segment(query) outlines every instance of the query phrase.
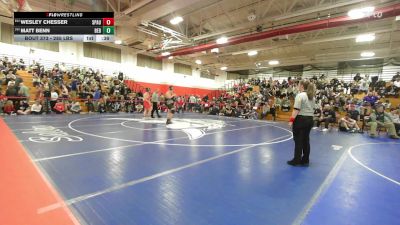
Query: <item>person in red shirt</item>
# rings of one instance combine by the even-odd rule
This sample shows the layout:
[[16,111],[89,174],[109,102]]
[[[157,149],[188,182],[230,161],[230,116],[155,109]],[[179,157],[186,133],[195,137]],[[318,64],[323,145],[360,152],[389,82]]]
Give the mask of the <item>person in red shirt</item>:
[[54,111],[58,114],[62,114],[65,110],[65,106],[63,102],[59,100],[58,100],[54,107],[53,106]]

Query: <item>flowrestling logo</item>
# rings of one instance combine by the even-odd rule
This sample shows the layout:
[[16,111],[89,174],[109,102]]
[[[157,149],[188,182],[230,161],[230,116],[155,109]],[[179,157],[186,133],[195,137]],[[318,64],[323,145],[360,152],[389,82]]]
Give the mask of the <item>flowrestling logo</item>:
[[[166,126],[166,128],[174,130],[180,130],[188,135],[188,138],[191,140],[199,139],[205,135],[207,131],[212,130],[220,129],[226,126],[226,124],[224,121],[207,119],[182,119],[174,118],[173,123]],[[160,124],[165,125],[165,120],[157,119],[146,119],[124,118],[109,118],[109,120],[121,120],[126,121],[122,123],[125,123],[131,121],[146,124]]]
[[63,140],[70,142],[78,142],[83,141],[83,138],[76,136],[71,135],[59,129],[52,126],[48,126],[41,125],[37,126],[33,126],[31,131],[25,131],[22,133],[29,134],[34,134],[38,136],[29,137],[28,139],[33,142],[40,143],[52,143],[59,142]]

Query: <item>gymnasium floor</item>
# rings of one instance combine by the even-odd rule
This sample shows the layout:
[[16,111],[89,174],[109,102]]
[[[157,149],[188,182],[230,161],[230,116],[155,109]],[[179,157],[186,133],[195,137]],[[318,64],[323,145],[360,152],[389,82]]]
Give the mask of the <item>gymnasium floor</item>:
[[72,217],[82,224],[111,225],[282,225],[290,224],[323,225],[357,224],[370,225],[381,224],[390,225],[399,224],[400,196],[400,141],[393,141],[381,134],[381,138],[371,139],[365,134],[346,134],[333,130],[326,133],[314,130],[311,135],[312,149],[310,167],[291,167],[286,164],[293,154],[292,134],[286,123],[278,123],[191,114],[181,114],[169,128],[164,125],[165,120],[142,120],[142,116],[137,114],[108,114],[102,115],[27,116],[5,117],[4,120],[23,146],[26,152],[62,200],[47,201],[37,208],[36,215],[43,216],[66,206]]

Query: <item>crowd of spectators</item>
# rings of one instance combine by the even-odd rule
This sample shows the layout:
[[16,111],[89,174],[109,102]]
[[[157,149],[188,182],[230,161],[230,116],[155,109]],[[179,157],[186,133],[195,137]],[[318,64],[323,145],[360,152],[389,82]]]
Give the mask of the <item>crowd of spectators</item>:
[[[34,61],[28,65],[23,60],[9,59],[5,56],[0,62],[0,114],[16,115],[58,113],[82,113],[84,107],[88,113],[115,113],[120,112],[135,113],[143,113],[142,91],[134,92],[124,83],[124,77],[122,73],[112,76],[106,76],[99,71],[84,67],[80,68],[67,68],[64,63],[54,65],[52,69],[47,69],[38,62]],[[386,123],[393,123],[397,134],[399,130],[399,106],[391,105],[390,101],[381,101],[388,97],[399,97],[400,89],[400,73],[397,73],[390,82],[386,82],[379,78],[366,75],[356,74],[351,82],[335,79],[328,79],[324,74],[319,77],[314,76],[311,80],[317,87],[316,101],[318,106],[315,110],[315,125],[318,129],[323,123],[322,131],[327,131],[332,124],[337,124],[340,130],[351,132],[362,132],[365,127],[370,127],[372,136],[376,135],[374,130],[383,127],[391,129]],[[271,119],[276,120],[278,113],[290,112],[292,106],[291,102],[298,92],[299,78],[289,78],[281,82],[271,79],[254,78],[237,83],[231,88],[213,97],[191,95],[178,97],[176,103],[177,113],[186,111],[204,113],[223,116],[256,119],[264,119],[271,115]],[[32,74],[32,81],[34,88],[32,92],[25,86],[22,78],[17,75],[17,70],[26,70]],[[167,111],[164,101],[164,95],[160,93],[157,106],[161,112]],[[378,110],[373,110],[381,106],[390,114],[383,116],[377,116]],[[361,99],[356,97],[361,93],[366,95]]]
[[[371,78],[367,75],[363,76],[356,74],[352,82],[339,81],[338,79],[328,79],[324,74],[319,77],[314,76],[311,80],[317,87],[315,117],[315,129],[321,129],[321,131],[327,131],[333,126],[338,126],[340,131],[351,132],[358,132],[362,133],[366,128],[374,138],[377,129],[386,128],[391,137],[396,138],[399,133],[400,120],[399,117],[400,112],[399,105],[392,105],[387,98],[399,98],[400,90],[400,73],[397,73],[390,82],[386,82],[381,79]],[[187,109],[198,112],[206,112],[213,115],[219,115],[258,119],[265,119],[270,113],[273,120],[275,120],[278,112],[287,112],[291,110],[291,102],[298,92],[298,84],[301,78],[290,78],[281,82],[270,79],[253,78],[234,85],[231,90],[209,100],[207,96],[200,100],[189,100],[190,107]],[[379,106],[389,113],[385,116],[380,115]],[[395,130],[395,132],[390,132],[390,130]]]

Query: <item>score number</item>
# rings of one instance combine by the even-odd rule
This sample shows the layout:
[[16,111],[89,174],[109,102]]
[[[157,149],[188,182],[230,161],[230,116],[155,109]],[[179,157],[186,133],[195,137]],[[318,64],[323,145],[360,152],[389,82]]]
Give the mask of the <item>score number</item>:
[[103,18],[103,26],[114,26],[114,18]]
[[110,35],[114,34],[114,27],[112,26],[105,26],[101,28],[94,28],[94,33],[97,34],[105,34]]
[[97,34],[105,34],[110,35],[114,34],[114,27],[112,26],[105,26],[101,29],[102,28],[94,28],[94,33]]
[[106,35],[114,34],[114,18],[103,18],[103,34],[108,34]]

